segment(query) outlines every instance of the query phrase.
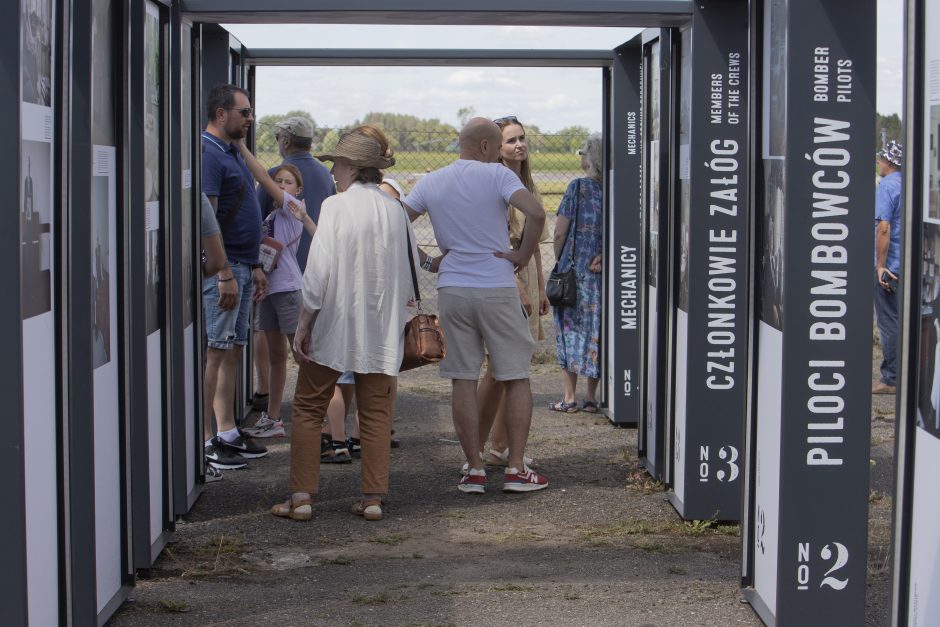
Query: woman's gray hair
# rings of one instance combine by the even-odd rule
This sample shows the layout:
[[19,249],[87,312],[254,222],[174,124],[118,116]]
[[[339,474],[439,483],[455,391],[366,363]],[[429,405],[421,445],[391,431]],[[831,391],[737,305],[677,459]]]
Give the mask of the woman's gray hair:
[[601,133],[594,133],[589,136],[581,150],[580,153],[584,155],[587,163],[587,174],[593,178],[601,179],[603,174],[603,145]]

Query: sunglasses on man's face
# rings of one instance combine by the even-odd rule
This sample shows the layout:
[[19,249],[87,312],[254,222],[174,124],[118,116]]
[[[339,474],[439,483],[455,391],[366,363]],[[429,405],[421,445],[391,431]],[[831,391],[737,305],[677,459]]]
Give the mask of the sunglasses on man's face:
[[518,119],[514,116],[510,115],[510,116],[501,117],[493,120],[494,123],[501,127],[507,124],[513,123],[518,124],[519,123]]
[[242,117],[245,118],[251,117],[253,113],[253,108],[249,107],[244,108],[232,108],[226,109],[230,111],[235,111],[241,114]]

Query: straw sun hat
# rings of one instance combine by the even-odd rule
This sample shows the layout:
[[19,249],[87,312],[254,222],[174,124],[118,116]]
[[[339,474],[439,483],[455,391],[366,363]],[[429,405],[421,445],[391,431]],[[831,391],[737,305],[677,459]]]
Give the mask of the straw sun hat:
[[393,166],[396,162],[390,150],[383,154],[379,143],[373,137],[357,132],[349,132],[342,135],[333,151],[327,154],[322,154],[315,156],[321,161],[342,161],[357,167],[370,167],[384,169]]

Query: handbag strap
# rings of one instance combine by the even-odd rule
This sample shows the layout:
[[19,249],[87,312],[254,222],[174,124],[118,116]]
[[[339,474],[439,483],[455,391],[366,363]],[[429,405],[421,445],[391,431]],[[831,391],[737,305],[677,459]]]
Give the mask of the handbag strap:
[[580,177],[576,181],[575,208],[575,216],[572,225],[574,231],[572,244],[569,250],[568,260],[569,262],[569,267],[573,267],[574,261],[574,254],[576,245],[578,222],[580,203]]
[[[268,216],[264,219],[263,223],[269,223],[270,233],[270,237],[276,239],[274,236],[274,225],[276,221],[276,216],[277,210],[275,210],[270,212]],[[299,241],[305,231],[305,228],[301,222],[301,227],[297,236],[288,243],[284,244],[285,248],[289,248]]]
[[419,288],[412,247],[410,236],[409,221],[409,217],[402,202],[398,200],[399,203],[402,207],[406,222],[405,221],[407,247],[409,262],[409,266],[412,278],[415,299],[419,310],[420,311],[421,298]]

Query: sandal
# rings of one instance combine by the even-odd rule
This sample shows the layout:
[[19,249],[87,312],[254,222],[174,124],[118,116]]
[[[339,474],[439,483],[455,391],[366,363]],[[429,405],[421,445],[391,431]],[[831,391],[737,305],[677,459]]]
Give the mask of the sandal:
[[351,508],[351,512],[369,521],[377,521],[382,520],[383,516],[382,506],[384,501],[380,498],[371,498],[373,499],[362,500],[355,503]]
[[549,404],[549,409],[553,411],[565,413],[575,413],[579,411],[578,403],[574,401],[570,403],[567,403],[563,401],[558,401]]
[[599,404],[595,401],[591,401],[585,400],[582,404],[582,410],[588,413],[598,413],[599,409]]
[[300,500],[295,502],[291,497],[286,502],[278,503],[273,506],[270,511],[274,516],[288,518],[299,521],[308,521],[312,519],[312,504],[309,498]]
[[[485,455],[481,454],[486,465],[507,467],[508,463],[508,448],[501,452],[491,448],[487,452]],[[527,456],[524,456],[523,462],[525,466],[532,468],[538,468],[538,462]]]

